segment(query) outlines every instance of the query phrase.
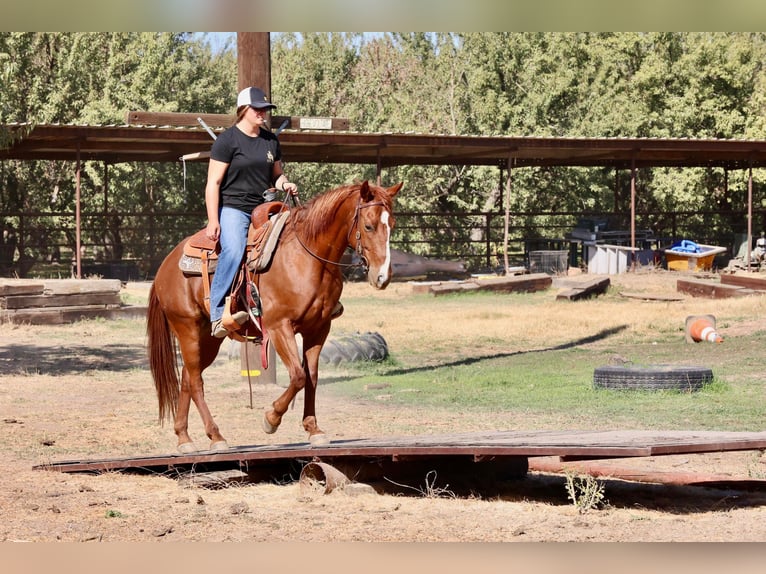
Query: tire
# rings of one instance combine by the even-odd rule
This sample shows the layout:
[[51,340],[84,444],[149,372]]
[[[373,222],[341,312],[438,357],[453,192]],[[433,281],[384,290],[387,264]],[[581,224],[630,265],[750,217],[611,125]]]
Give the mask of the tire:
[[326,341],[320,355],[320,363],[328,363],[334,365],[338,365],[345,362],[368,361],[373,361],[377,362],[385,360],[388,356],[388,349],[385,340],[379,333],[368,332],[361,334],[348,335]]
[[627,390],[669,390],[696,391],[713,380],[712,369],[696,366],[654,365],[643,367],[606,366],[595,368],[593,382],[595,388]]

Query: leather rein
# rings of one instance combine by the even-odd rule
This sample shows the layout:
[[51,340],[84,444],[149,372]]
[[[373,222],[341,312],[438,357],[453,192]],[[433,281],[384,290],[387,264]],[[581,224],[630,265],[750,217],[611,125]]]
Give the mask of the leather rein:
[[356,242],[355,252],[359,255],[362,263],[354,263],[346,264],[329,260],[320,256],[313,251],[304,243],[296,229],[295,235],[299,243],[305,251],[318,260],[328,264],[335,265],[339,267],[361,267],[368,268],[368,264],[366,259],[363,254],[363,250],[361,240],[361,233],[359,229],[359,216],[361,209],[377,206],[385,207],[386,204],[382,201],[373,201],[366,203],[362,203],[359,197],[347,236],[347,243],[351,246],[351,231],[356,228],[355,238]]

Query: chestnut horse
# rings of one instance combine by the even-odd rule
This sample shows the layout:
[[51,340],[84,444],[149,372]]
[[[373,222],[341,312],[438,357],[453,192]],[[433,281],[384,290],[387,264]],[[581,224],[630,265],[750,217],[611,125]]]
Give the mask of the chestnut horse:
[[[300,390],[305,390],[303,424],[312,447],[329,442],[316,422],[315,406],[320,352],[330,331],[333,310],[339,301],[343,286],[340,260],[347,247],[355,249],[367,268],[367,281],[376,289],[386,289],[392,275],[389,239],[394,225],[393,200],[403,183],[388,188],[372,185],[366,181],[327,191],[292,211],[269,266],[256,277],[262,311],[262,326],[289,373],[289,385],[264,414],[263,426],[266,433],[275,433],[291,402]],[[150,291],[147,318],[148,351],[150,368],[158,397],[160,422],[173,418],[179,451],[188,453],[197,450],[188,432],[188,416],[192,400],[203,422],[212,450],[229,449],[205,401],[202,373],[215,359],[223,340],[212,337],[201,276],[185,276],[179,267],[185,239],[168,255],[159,268]],[[180,379],[176,354],[178,346],[183,360]],[[295,336],[302,335],[302,352],[298,347]]]

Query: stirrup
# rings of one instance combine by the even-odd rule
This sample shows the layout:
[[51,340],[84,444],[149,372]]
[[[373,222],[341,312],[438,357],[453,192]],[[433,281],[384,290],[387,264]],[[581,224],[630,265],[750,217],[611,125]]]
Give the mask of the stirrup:
[[[237,328],[230,328],[223,322],[223,318],[212,322],[211,332],[212,336],[219,338],[223,338],[229,335],[230,332],[235,332]],[[244,311],[239,311],[230,316],[238,327],[246,323],[249,317],[248,313]]]

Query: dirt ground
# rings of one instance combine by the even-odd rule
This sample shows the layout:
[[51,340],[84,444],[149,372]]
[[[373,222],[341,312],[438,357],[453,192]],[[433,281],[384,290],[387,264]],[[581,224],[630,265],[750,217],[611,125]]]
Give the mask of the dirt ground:
[[[146,364],[142,321],[90,321],[72,325],[41,327],[0,324],[0,422],[4,439],[0,445],[0,541],[141,542],[201,541],[262,542],[574,542],[597,541],[632,542],[727,542],[766,541],[766,489],[720,489],[635,483],[603,478],[605,506],[582,514],[567,498],[565,476],[536,472],[489,495],[458,496],[448,490],[403,495],[302,490],[294,479],[278,484],[234,484],[218,489],[203,488],[168,476],[113,473],[97,475],[60,473],[32,468],[47,462],[172,453],[176,444],[171,425],[158,426],[156,399]],[[339,439],[394,434],[403,426],[424,432],[464,431],[517,428],[503,413],[491,413],[478,422],[473,415],[429,409],[393,407],[384,401],[361,405],[320,389],[318,404],[321,425]],[[275,435],[265,435],[260,428],[261,412],[283,391],[280,385],[255,385],[251,410],[246,380],[238,376],[239,361],[229,360],[224,352],[206,374],[206,395],[221,428],[233,446],[306,442],[300,423],[302,394]],[[651,457],[621,464],[653,470],[716,473],[736,479],[765,478],[766,468],[760,452],[743,452]],[[620,277],[626,289],[674,293],[675,277],[664,274],[641,278]],[[750,318],[730,327],[743,330],[763,329],[763,319],[748,312]],[[363,323],[365,311],[347,309],[349,324]],[[205,438],[194,410],[190,430],[200,440]],[[407,285],[395,285],[383,296],[396,297],[407,293]],[[370,287],[350,284],[345,291],[350,295]],[[760,310],[764,298],[756,295],[749,304]],[[138,298],[146,286],[132,286]],[[535,421],[525,421],[526,428],[535,428]]]

